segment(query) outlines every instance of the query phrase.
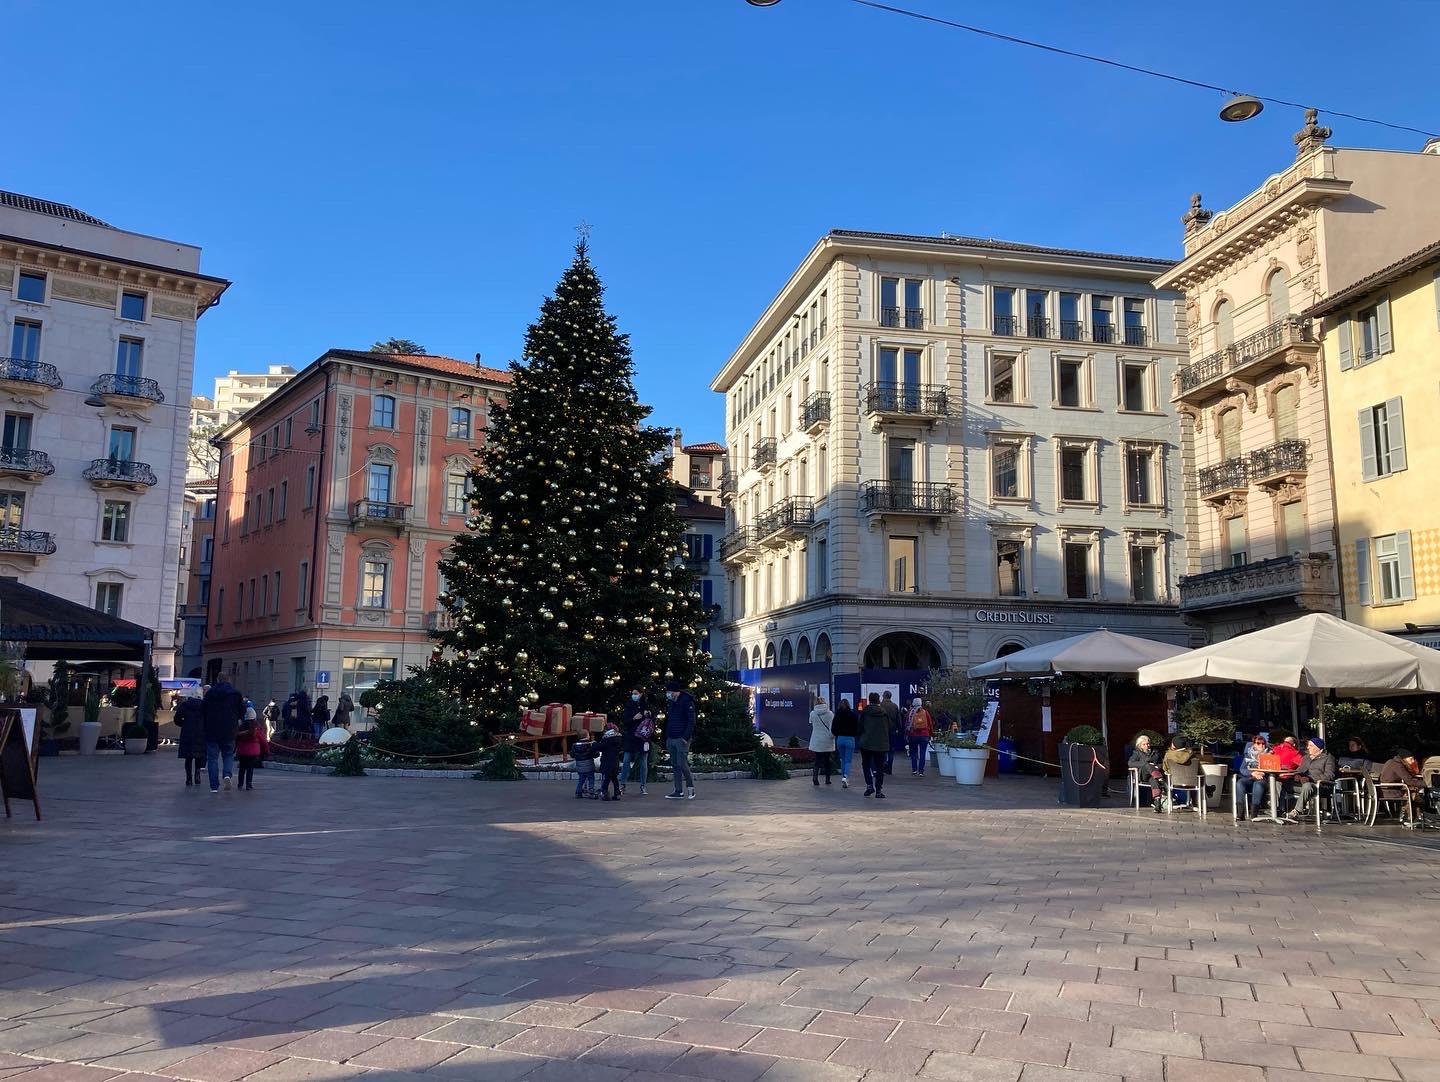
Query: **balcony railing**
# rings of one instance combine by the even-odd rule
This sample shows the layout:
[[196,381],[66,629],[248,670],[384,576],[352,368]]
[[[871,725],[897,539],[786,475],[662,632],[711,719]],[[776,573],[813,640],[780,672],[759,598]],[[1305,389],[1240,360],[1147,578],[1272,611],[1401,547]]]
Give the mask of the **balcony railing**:
[[809,396],[801,405],[801,428],[808,432],[822,424],[828,422],[830,418],[830,396],[828,391],[820,391]]
[[1101,344],[1114,344],[1117,340],[1117,329],[1114,324],[1097,322],[1092,325],[1092,341]]
[[147,463],[111,458],[93,460],[83,472],[84,479],[94,482],[122,485],[150,487],[156,485],[158,480],[151,466]]
[[924,325],[924,312],[923,308],[913,307],[908,307],[903,310],[904,326],[908,329],[923,329]]
[[812,329],[809,333],[808,343],[811,350],[817,346],[819,339],[819,333],[818,329]]
[[895,414],[938,417],[948,415],[948,394],[945,386],[882,382],[869,385],[866,395],[866,413]]
[[102,396],[114,396],[160,403],[165,402],[165,397],[156,379],[110,373],[106,373],[97,379],[91,388],[91,393]]
[[21,358],[7,357],[0,359],[0,381],[25,383],[47,388],[59,388],[63,386],[55,366]]
[[708,574],[711,560],[707,557],[688,554],[682,557],[682,565],[687,569],[697,574]]
[[1143,347],[1148,342],[1147,328],[1141,325],[1126,325],[1124,329],[1124,345]]
[[9,528],[0,528],[0,552],[37,556],[55,554],[56,545],[52,534],[48,532],[25,530]]
[[755,531],[753,527],[742,527],[721,538],[718,547],[719,556],[722,561],[730,560],[742,556],[748,552],[755,543]]
[[376,523],[394,526],[404,526],[408,521],[409,505],[395,502],[367,499],[359,499],[353,506],[352,521]]
[[826,335],[828,328],[828,318],[821,318],[819,328],[819,333],[822,338]]
[[863,483],[861,489],[862,512],[868,513],[890,513],[934,516],[952,514],[956,509],[956,500],[952,485],[935,482],[892,481],[871,480]]
[[772,467],[776,464],[778,455],[778,445],[775,437],[765,437],[758,441],[753,451],[752,458],[752,468],[758,470],[764,470]]
[[1309,325],[1292,316],[1276,321],[1263,329],[1206,356],[1177,372],[1175,378],[1177,396],[1184,395],[1213,381],[1227,373],[1242,369],[1253,363],[1267,359],[1292,346],[1315,347]]
[[754,528],[756,539],[761,542],[811,527],[814,522],[813,498],[802,496],[792,496],[784,499],[757,518]]
[[1197,480],[1202,498],[1207,498],[1217,494],[1241,490],[1247,487],[1249,478],[1247,458],[1235,457],[1226,460],[1215,466],[1204,468],[1198,471]]
[[901,324],[901,314],[902,310],[898,307],[892,306],[882,306],[879,311],[879,324],[883,327],[899,327]]
[[1303,440],[1285,440],[1251,452],[1248,458],[1247,471],[1251,480],[1257,483],[1263,483],[1272,479],[1283,478],[1305,473],[1308,465],[1308,442]]
[[722,498],[732,496],[737,492],[737,483],[735,475],[728,470],[721,473],[719,483],[719,490]]
[[1050,322],[1048,318],[1036,316],[1028,316],[1026,320],[1026,336],[1032,338],[1050,338]]
[[46,453],[38,450],[3,447],[0,451],[0,472],[25,475],[35,477],[53,475],[54,467]]
[[1179,582],[1181,611],[1214,609],[1291,598],[1302,608],[1321,609],[1330,608],[1337,594],[1334,561],[1323,552],[1305,555],[1295,554],[1181,578]]
[[1178,393],[1184,394],[1215,379],[1226,371],[1229,359],[1228,349],[1208,355],[1193,363],[1178,370],[1176,374],[1176,385]]
[[1068,341],[1082,341],[1084,336],[1084,323],[1079,320],[1059,320],[1060,339]]
[[1004,315],[996,313],[993,317],[993,333],[997,335],[1016,336],[1019,332],[1019,318],[1013,315]]
[[441,632],[453,630],[456,624],[456,616],[448,610],[432,610],[426,613],[426,628],[432,632]]

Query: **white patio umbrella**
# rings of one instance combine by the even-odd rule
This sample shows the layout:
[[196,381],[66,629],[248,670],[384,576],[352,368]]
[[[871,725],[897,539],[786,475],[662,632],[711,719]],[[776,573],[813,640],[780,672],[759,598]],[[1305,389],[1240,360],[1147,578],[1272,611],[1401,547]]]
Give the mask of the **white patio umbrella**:
[[[967,673],[972,679],[1009,675],[1043,676],[1063,673],[1134,676],[1145,665],[1189,653],[1185,647],[1101,629],[1096,631],[1043,643],[970,668]],[[1101,730],[1108,743],[1107,706],[1108,679],[1101,679]]]

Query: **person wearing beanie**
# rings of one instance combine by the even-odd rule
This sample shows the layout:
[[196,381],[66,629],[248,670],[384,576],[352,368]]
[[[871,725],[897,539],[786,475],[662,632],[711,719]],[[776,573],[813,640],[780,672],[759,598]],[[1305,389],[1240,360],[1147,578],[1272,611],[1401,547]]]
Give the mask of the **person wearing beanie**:
[[913,776],[923,777],[929,743],[933,736],[934,722],[930,711],[925,708],[921,699],[917,696],[913,701],[907,724],[907,735]]
[[1315,735],[1307,741],[1305,754],[1291,781],[1301,780],[1301,788],[1296,806],[1285,818],[1286,822],[1294,823],[1305,817],[1311,800],[1315,799],[1320,787],[1333,784],[1337,776],[1338,766],[1334,755],[1326,750],[1324,739]]

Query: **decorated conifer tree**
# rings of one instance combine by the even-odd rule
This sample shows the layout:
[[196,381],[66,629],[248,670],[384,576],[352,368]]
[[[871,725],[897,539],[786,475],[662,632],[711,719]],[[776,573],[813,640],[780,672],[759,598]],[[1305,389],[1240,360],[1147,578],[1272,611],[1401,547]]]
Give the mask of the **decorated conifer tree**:
[[493,409],[485,447],[478,452],[467,526],[441,565],[449,590],[439,601],[454,617],[452,629],[441,633],[433,665],[452,688],[477,707],[487,728],[511,727],[520,710],[536,703],[566,702],[578,709],[612,709],[630,687],[674,679],[693,686],[707,677],[709,657],[699,648],[708,614],[694,589],[694,576],[678,563],[683,525],[676,512],[666,457],[670,432],[643,424],[650,411],[637,402],[629,344],[601,303],[603,290],[582,240],[573,261],[527,333],[523,358],[512,364],[508,404]]

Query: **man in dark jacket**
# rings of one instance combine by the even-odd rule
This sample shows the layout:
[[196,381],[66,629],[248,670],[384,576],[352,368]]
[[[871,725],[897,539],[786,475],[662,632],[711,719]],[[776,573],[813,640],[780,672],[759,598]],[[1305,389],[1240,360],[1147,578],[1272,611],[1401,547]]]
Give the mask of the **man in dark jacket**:
[[900,710],[893,700],[891,692],[886,690],[879,704],[880,708],[886,715],[889,738],[884,765],[884,774],[893,774],[893,760],[898,738],[900,750],[905,747],[905,739]]
[[688,756],[690,744],[694,737],[696,718],[696,707],[692,696],[681,688],[678,682],[671,681],[667,690],[668,705],[664,729],[667,747],[672,766],[674,791],[666,795],[666,799],[695,799],[694,779],[689,767]]
[[1320,786],[1333,784],[1337,776],[1338,769],[1335,757],[1325,749],[1325,741],[1317,736],[1309,739],[1306,746],[1306,753],[1293,777],[1302,781],[1301,789],[1296,807],[1285,818],[1287,822],[1296,822],[1305,817],[1310,801],[1315,798]]
[[207,768],[211,791],[219,793],[222,779],[221,768],[223,759],[223,783],[226,790],[231,789],[235,755],[235,741],[240,721],[245,712],[244,697],[222,677],[205,694],[202,705],[204,716],[203,728],[206,745]]
[[201,698],[187,696],[175,707],[174,722],[179,730],[177,753],[184,762],[187,787],[201,784],[202,765],[206,756],[206,742],[204,734],[204,712]]
[[890,750],[890,719],[877,694],[872,692],[859,718],[860,731],[859,746],[866,775],[867,786],[864,796],[874,795],[878,799],[884,799],[883,787],[885,772],[885,759]]

